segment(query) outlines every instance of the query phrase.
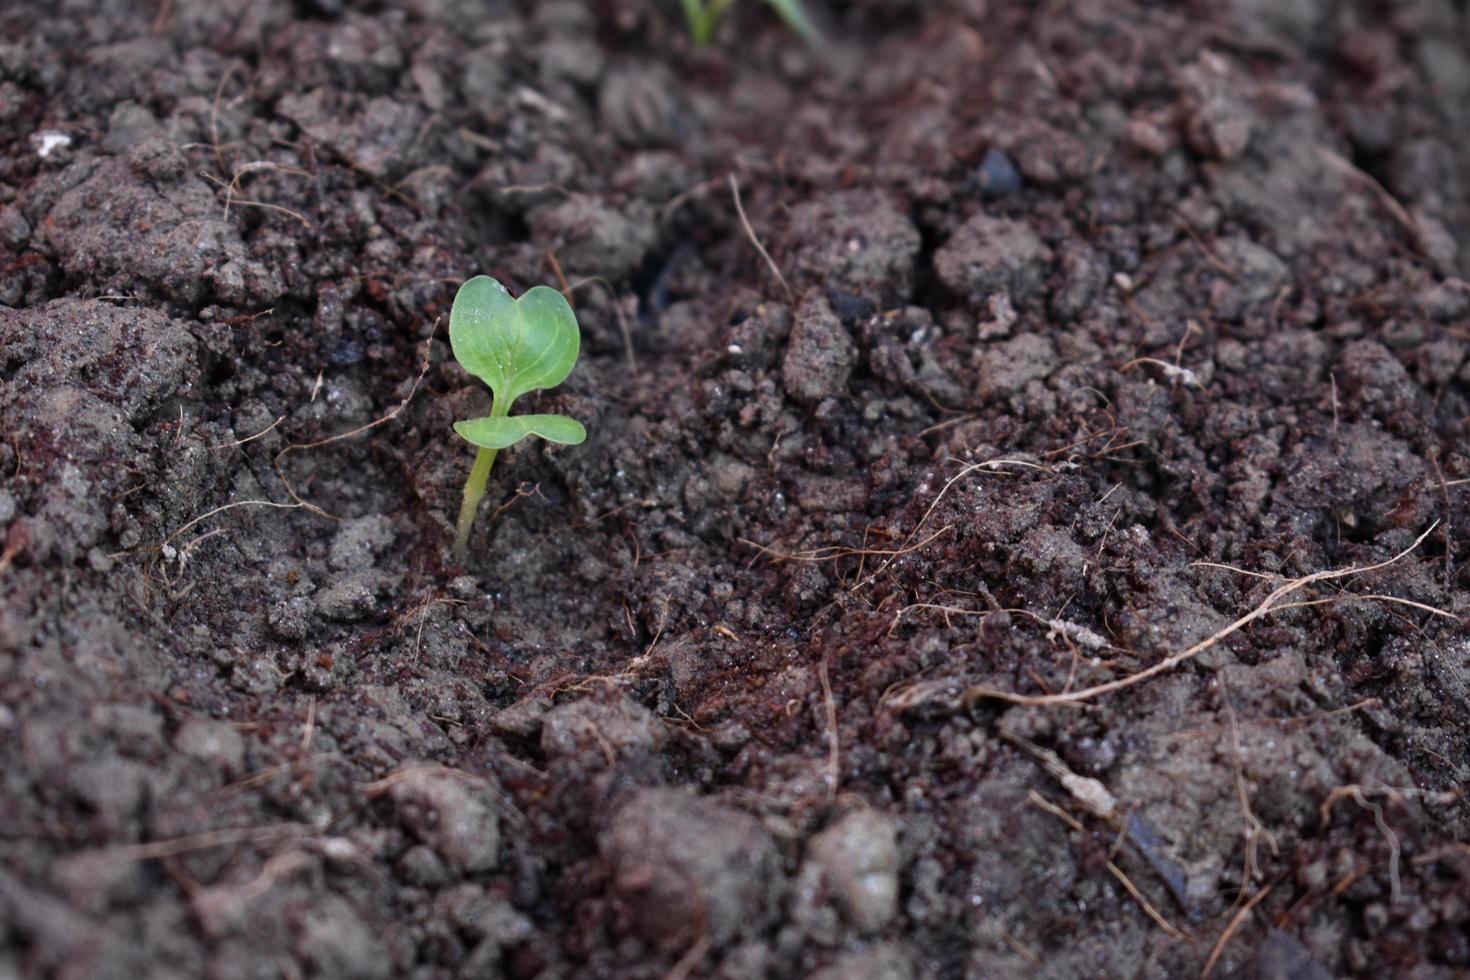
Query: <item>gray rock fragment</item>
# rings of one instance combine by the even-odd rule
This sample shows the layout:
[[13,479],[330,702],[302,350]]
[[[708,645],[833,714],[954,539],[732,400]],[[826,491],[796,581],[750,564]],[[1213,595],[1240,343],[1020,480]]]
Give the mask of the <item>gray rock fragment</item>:
[[1006,291],[1019,303],[1038,292],[1050,267],[1052,252],[1029,225],[1021,221],[980,212],[966,221],[937,252],[934,259],[935,270],[941,282],[952,291],[979,301],[996,292]]
[[813,291],[804,298],[796,314],[795,322],[782,365],[782,378],[785,389],[795,400],[810,404],[843,393],[856,358],[856,349],[846,329],[822,294]]
[[888,816],[873,810],[863,809],[848,814],[815,836],[808,846],[808,868],[825,882],[845,919],[860,933],[870,934],[882,931],[897,913],[900,861],[893,822]]
[[455,873],[478,872],[493,869],[498,862],[500,838],[499,820],[491,801],[492,789],[481,780],[456,771],[435,766],[418,766],[400,770],[388,778],[387,794],[395,806],[398,820],[421,840],[432,847]]
[[631,915],[635,929],[643,938],[665,950],[683,950],[702,933],[716,949],[746,930],[768,922],[778,906],[773,894],[778,880],[778,856],[769,834],[753,817],[715,802],[672,789],[643,789],[628,795],[601,833],[598,846],[612,869],[614,893]]

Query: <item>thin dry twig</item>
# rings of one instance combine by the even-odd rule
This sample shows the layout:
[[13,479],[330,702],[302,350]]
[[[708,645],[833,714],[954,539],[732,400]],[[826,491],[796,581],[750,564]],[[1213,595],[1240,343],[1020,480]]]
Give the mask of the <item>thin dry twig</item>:
[[217,450],[236,447],[243,445],[260,438],[272,431],[286,419],[286,415],[282,414],[273,421],[270,425],[250,436],[225,443],[212,445],[206,448],[212,450]]
[[710,941],[707,935],[701,934],[685,953],[664,976],[664,980],[685,980],[703,959],[710,946]]
[[347,432],[307,443],[294,443],[281,450],[274,459],[273,465],[289,496],[300,506],[326,517],[333,517],[316,505],[310,503],[299,496],[281,469],[281,461],[291,452],[318,448],[355,437],[390,422],[405,410],[416,394],[430,367],[430,353],[431,335],[425,342],[421,367],[410,388],[398,405],[381,417]]
[[1353,599],[1375,601],[1406,606],[1436,616],[1458,622],[1463,622],[1462,618],[1445,610],[1412,600],[1386,594],[1372,593],[1356,593],[1344,592],[1337,595],[1311,600],[1302,600],[1278,605],[1275,609],[1282,610],[1332,604]]
[[305,851],[293,849],[270,857],[253,880],[239,885],[220,885],[200,890],[192,897],[191,906],[195,915],[210,921],[235,915],[251,902],[267,892],[278,882],[299,870],[311,864],[311,859]]
[[1201,972],[1201,980],[1206,980],[1213,971],[1230,940],[1251,912],[1270,892],[1277,882],[1273,881],[1260,890],[1238,909],[1217,941]]
[[266,202],[234,198],[231,185],[204,170],[198,174],[226,191],[226,218],[228,214],[228,209],[231,204],[256,207],[286,215],[295,219],[300,222],[309,230],[314,230],[315,226],[305,215],[286,207]]
[[302,502],[290,503],[251,499],[233,502],[219,506],[196,517],[179,528],[162,541],[158,547],[161,550],[186,531],[211,517],[223,512],[239,507],[250,506],[258,506],[279,509],[296,509],[306,505]]
[[101,853],[119,860],[139,861],[160,859],[236,843],[260,843],[295,836],[304,836],[311,830],[308,826],[298,823],[278,824],[216,830],[165,840],[118,846],[106,849]]
[[1188,387],[1199,389],[1203,389],[1203,384],[1195,371],[1154,357],[1138,357],[1127,362],[1119,367],[1119,372],[1124,373],[1139,365],[1153,365],[1162,370],[1166,378],[1172,383],[1181,383]]
[[308,702],[307,716],[303,728],[303,733],[301,741],[301,747],[303,751],[309,751],[314,735],[316,726],[317,700],[316,695],[310,695]]
[[1397,563],[1416,550],[1438,525],[1437,520],[1409,546],[1390,558],[1363,566],[1324,570],[1288,581],[1275,589],[1253,609],[1204,639],[1183,650],[1169,656],[1152,666],[1133,674],[1077,691],[1042,695],[1025,695],[976,686],[967,690],[966,698],[987,698],[1027,706],[1046,706],[1067,703],[1078,703],[1133,686],[1170,671],[1187,661],[1212,648],[1244,627],[1276,610],[1281,599],[1307,586],[1318,582],[1339,579],[1380,569]]
[[1241,271],[1227,262],[1215,252],[1177,207],[1171,207],[1170,211],[1177,222],[1187,233],[1203,254],[1208,262],[1233,282],[1238,282],[1241,278]]
[[1224,689],[1224,703],[1229,723],[1235,786],[1245,828],[1245,850],[1241,892],[1236,902],[1245,901],[1245,890],[1255,879],[1258,872],[1257,849],[1260,839],[1264,836],[1274,856],[1280,853],[1275,839],[1255,815],[1251,806],[1250,795],[1241,760],[1242,752],[1238,722],[1229,688]]
[[[901,542],[900,546],[891,553],[887,560],[865,578],[852,587],[851,592],[856,592],[876,580],[899,556],[908,553],[908,546],[955,483],[973,473],[983,470],[998,473],[1005,472],[1006,467],[1037,470],[1046,473],[1054,473],[1055,469],[1027,460],[1008,458],[993,458],[982,462],[965,464],[960,471],[946,482],[919,520]],[[920,545],[937,536],[937,532]],[[948,530],[952,524],[943,529]]]
[[239,62],[232,62],[222,75],[218,84],[212,100],[209,116],[209,127],[212,146],[219,169],[223,173],[228,169],[224,161],[218,138],[218,112],[224,89],[239,66]]
[[828,546],[797,552],[779,552],[772,548],[743,537],[737,540],[756,549],[767,557],[773,564],[788,561],[819,562],[849,557],[868,556],[899,556],[919,550],[949,531],[953,529],[954,525],[946,525],[916,544],[893,549],[856,548],[844,546]]
[[1172,925],[1127,876],[1115,862],[1110,860],[1106,865],[1108,870],[1114,875],[1147,915],[1170,937],[1181,942],[1190,942],[1190,936]]
[[837,713],[829,673],[830,649],[822,658],[818,666],[818,674],[824,701],[824,712],[829,741],[827,767],[827,797],[830,801],[835,795],[840,776],[840,740]]
[[[1170,937],[1187,943],[1191,937],[1171,924],[1112,859],[1105,864],[1108,869],[1140,906],[1145,913]],[[1056,817],[1077,833],[1085,832],[1084,826],[1064,810],[1034,790],[1029,790],[1028,801]]]
[[1376,827],[1388,843],[1390,850],[1389,867],[1391,894],[1391,901],[1396,903],[1402,894],[1399,870],[1401,854],[1400,842],[1395,832],[1387,825],[1382,806],[1367,799],[1364,793],[1370,793],[1398,800],[1408,796],[1421,796],[1429,802],[1451,802],[1459,797],[1457,793],[1443,793],[1412,788],[1380,787],[1366,787],[1356,784],[1334,787],[1324,800],[1319,809],[1320,822],[1325,829],[1330,823],[1332,809],[1336,802],[1345,798],[1352,799],[1359,807],[1372,813]]
[[401,768],[380,779],[363,785],[361,789],[368,798],[374,798],[382,795],[399,782],[421,774],[430,774],[450,777],[468,783],[477,785],[486,782],[483,778],[464,770],[446,766],[426,764]]
[[1416,248],[1422,250],[1422,236],[1418,223],[1403,206],[1378,180],[1345,158],[1324,146],[1318,146],[1317,151],[1321,159],[1338,171],[1363,184],[1373,191],[1392,216],[1403,228]]
[[1378,706],[1383,702],[1378,698],[1367,698],[1346,706],[1330,710],[1302,715],[1277,718],[1268,718],[1266,721],[1286,727],[1292,727],[1349,713],[1373,706]]
[[1085,831],[1084,825],[1061,807],[1048,800],[1035,789],[1029,789],[1028,794],[1028,801],[1034,805],[1050,813],[1066,824],[1074,831],[1080,833]]
[[340,757],[328,752],[322,752],[292,761],[273,765],[250,773],[211,792],[211,798],[219,799],[266,784],[282,776],[311,771],[318,763],[325,761],[340,761]]
[[227,185],[208,174],[203,175],[225,188],[226,194],[223,212],[223,219],[228,220],[230,207],[241,186],[241,179],[253,173],[268,171],[281,172],[311,178],[312,174],[304,170],[264,160],[256,160],[244,164],[237,168]]
[[[610,280],[603,276],[591,276],[580,279],[574,283],[568,284],[563,280],[563,287],[571,303],[571,294],[587,285],[602,284],[610,293],[610,303],[619,328],[630,370],[637,371],[637,362],[632,333],[623,304],[618,294],[618,290]],[[555,262],[555,258],[548,251],[548,258]],[[555,268],[560,276],[559,263]]]
[[546,249],[544,255],[550,267],[560,286],[560,290],[571,306],[575,309],[575,302],[570,285],[559,261],[553,249]]
[[1098,779],[1076,775],[1056,753],[1014,733],[1002,730],[1001,737],[1033,757],[1082,807],[1095,816],[1106,821],[1114,822],[1121,810],[1117,799]]
[[793,291],[781,271],[757,236],[748,219],[744,210],[737,179],[732,171],[728,176],[728,183],[739,219],[750,241],[762,258],[769,269],[775,276],[785,292],[789,303],[794,307],[796,303]]
[[1445,554],[1443,582],[1446,590],[1451,587],[1453,579],[1453,563],[1454,547],[1452,531],[1452,518],[1453,508],[1443,470],[1440,464],[1438,451],[1429,455],[1440,489],[1444,509],[1443,530]]

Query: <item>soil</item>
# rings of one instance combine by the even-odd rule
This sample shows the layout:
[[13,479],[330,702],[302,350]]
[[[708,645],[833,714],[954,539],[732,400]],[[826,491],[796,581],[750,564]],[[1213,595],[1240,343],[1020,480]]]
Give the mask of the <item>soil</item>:
[[[738,4],[709,48],[691,47],[672,3],[279,0],[52,3],[10,0],[0,18],[0,978],[542,978],[1470,977],[1470,442],[1470,13],[1452,0],[1131,3],[1126,0],[863,0],[814,7],[824,37],[806,46],[761,3]],[[450,423],[485,412],[489,395],[449,357],[445,320],[457,283],[478,272],[567,289],[583,326],[583,359],[568,382],[517,407],[575,415],[593,434],[580,448],[526,442],[502,454],[464,566],[447,554],[470,451]]]

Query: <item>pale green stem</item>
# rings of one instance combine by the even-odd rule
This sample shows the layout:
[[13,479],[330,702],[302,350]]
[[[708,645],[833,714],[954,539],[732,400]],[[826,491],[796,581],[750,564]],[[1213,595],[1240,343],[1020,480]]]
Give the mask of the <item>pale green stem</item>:
[[[469,477],[465,485],[462,504],[457,523],[457,530],[453,553],[456,560],[463,560],[467,552],[468,542],[477,511],[486,491],[488,479],[498,452],[496,449],[479,448]],[[508,412],[508,406],[502,411],[498,398],[492,401],[491,417],[504,417]]]
[[717,27],[732,0],[681,0],[691,38],[696,46],[704,47],[712,40]]

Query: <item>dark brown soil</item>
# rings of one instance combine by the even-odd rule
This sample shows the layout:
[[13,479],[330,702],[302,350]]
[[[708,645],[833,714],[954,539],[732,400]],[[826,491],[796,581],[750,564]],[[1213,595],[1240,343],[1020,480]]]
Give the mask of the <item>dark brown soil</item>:
[[[826,38],[806,47],[757,2],[740,4],[710,49],[691,49],[673,3],[278,0],[50,3],[9,0],[0,24],[0,978],[546,977],[923,978],[1470,976],[1470,533],[1470,14],[1455,0],[1225,0],[1153,5],[1116,0],[871,0],[818,8]],[[458,281],[475,273],[570,288],[585,356],[568,384],[525,403],[583,418],[592,438],[576,449],[526,443],[501,456],[465,568],[446,553],[471,450],[450,429],[489,401],[449,357],[444,320]],[[1303,583],[1246,625],[1228,630],[1288,580],[1395,559],[1369,572]]]

